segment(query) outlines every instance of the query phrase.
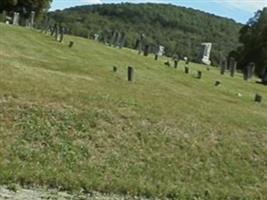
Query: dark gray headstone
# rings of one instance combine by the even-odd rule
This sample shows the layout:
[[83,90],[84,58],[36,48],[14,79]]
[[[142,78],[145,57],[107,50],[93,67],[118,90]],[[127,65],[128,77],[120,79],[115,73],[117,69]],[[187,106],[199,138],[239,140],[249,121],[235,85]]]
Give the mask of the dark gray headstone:
[[74,42],[72,41],[70,41],[69,46],[69,48],[72,48],[74,44]]
[[189,74],[189,67],[185,66],[185,73],[188,74]]
[[128,65],[128,70],[127,77],[129,82],[132,82],[134,78],[134,71],[133,67],[129,66]]
[[237,63],[235,59],[236,58],[230,57],[229,60],[228,64],[229,64],[230,73],[231,77],[234,77],[236,71]]
[[252,78],[255,70],[255,63],[252,62],[250,63],[245,67],[243,71],[244,79],[244,80],[248,80]]
[[226,68],[226,61],[225,60],[221,60],[220,65],[220,74],[223,75],[225,74]]
[[264,70],[264,72],[262,74],[262,83],[265,85],[267,85],[267,66]]
[[125,46],[126,38],[127,37],[125,33],[123,32],[122,31],[121,36],[119,43],[119,48],[121,49]]
[[221,84],[221,82],[220,81],[216,81],[215,84],[215,86],[220,86]]
[[144,50],[144,56],[148,56],[149,54],[149,45],[145,45]]
[[59,42],[63,42],[64,38],[65,29],[61,24],[59,27]]
[[197,78],[200,79],[202,78],[202,73],[203,72],[199,71],[197,73]]
[[257,102],[261,103],[262,101],[262,96],[258,94],[256,94],[255,97],[255,102]]

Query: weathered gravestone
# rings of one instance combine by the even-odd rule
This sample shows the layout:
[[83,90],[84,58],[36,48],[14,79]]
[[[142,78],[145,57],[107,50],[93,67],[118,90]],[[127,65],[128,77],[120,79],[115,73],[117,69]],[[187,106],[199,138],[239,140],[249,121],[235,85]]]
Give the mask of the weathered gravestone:
[[188,74],[189,74],[189,67],[185,66],[185,73]]
[[202,51],[202,56],[201,60],[203,64],[209,65],[211,64],[210,57],[211,50],[212,46],[212,43],[202,43],[201,45],[203,46]]
[[30,27],[34,27],[35,21],[35,15],[36,15],[35,11],[31,11],[30,20]]
[[203,72],[199,71],[197,73],[197,78],[200,79],[202,78],[202,73]]
[[225,60],[221,60],[220,63],[220,74],[223,75],[225,74],[226,68],[226,61]]
[[229,66],[230,72],[231,77],[234,77],[236,71],[237,63],[235,59],[236,58],[230,57],[228,62]]
[[258,94],[256,94],[255,97],[254,101],[260,103],[262,102],[262,96]]
[[16,12],[14,12],[13,19],[13,25],[19,25],[19,23],[20,13]]
[[5,9],[2,13],[0,21],[5,23],[6,21],[6,14],[7,16]]
[[178,67],[179,59],[180,61],[179,55],[175,55],[173,59],[174,59],[174,68],[176,69]]
[[126,34],[123,32],[122,31],[119,43],[119,48],[121,49],[125,46],[126,38]]
[[112,31],[111,34],[109,42],[109,46],[115,45],[114,44],[116,40],[117,35],[116,31]]
[[255,63],[252,62],[250,63],[244,68],[243,73],[244,80],[248,80],[252,78],[255,70]]
[[128,69],[127,78],[129,82],[132,82],[134,78],[134,71],[133,67],[129,66],[128,65]]
[[159,60],[158,59],[159,56],[163,56],[163,55],[165,51],[165,47],[161,45],[158,45],[156,49],[155,56],[155,60]]
[[145,34],[140,34],[139,39],[137,39],[136,44],[136,49],[138,50],[138,54],[141,54],[143,49],[144,42],[145,38]]
[[221,85],[221,81],[215,81],[215,86],[220,86]]
[[94,40],[97,41],[99,40],[99,34],[95,33],[94,36]]
[[263,72],[262,75],[262,83],[265,85],[267,85],[267,67],[266,67]]
[[144,50],[144,56],[148,56],[149,54],[149,47],[150,49],[149,45],[145,45]]
[[61,24],[59,27],[59,42],[63,42],[64,38],[65,29]]
[[72,48],[74,44],[73,40],[72,42],[71,40],[69,43],[69,48]]

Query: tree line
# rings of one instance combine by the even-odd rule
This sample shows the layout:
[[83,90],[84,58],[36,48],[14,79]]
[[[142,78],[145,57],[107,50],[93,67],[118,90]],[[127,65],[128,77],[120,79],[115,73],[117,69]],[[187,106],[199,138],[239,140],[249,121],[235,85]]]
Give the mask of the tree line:
[[181,57],[187,56],[190,60],[198,62],[200,57],[201,47],[201,42],[213,42],[213,48],[211,57],[213,64],[219,64],[221,59],[227,56],[231,51],[239,46],[238,36],[241,25],[230,19],[220,17],[189,8],[178,7],[173,5],[161,4],[153,4],[149,3],[143,4],[137,4],[123,3],[121,4],[109,4],[80,6],[71,8],[60,11],[50,12],[49,15],[51,19],[64,24],[69,28],[71,34],[84,37],[92,36],[96,33],[100,35],[106,33],[113,31],[124,32],[127,36],[126,47],[135,48],[137,39],[141,33],[145,35],[146,43],[153,45],[159,44],[165,46],[165,51],[167,56],[179,55]]

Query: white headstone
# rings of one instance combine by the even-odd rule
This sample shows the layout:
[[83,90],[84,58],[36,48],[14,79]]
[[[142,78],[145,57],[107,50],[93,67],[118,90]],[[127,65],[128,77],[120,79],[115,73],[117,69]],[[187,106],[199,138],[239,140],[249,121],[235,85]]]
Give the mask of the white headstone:
[[161,45],[160,46],[159,44],[158,49],[157,55],[159,56],[163,56],[165,52],[165,47]]
[[30,25],[32,28],[34,26],[35,18],[35,11],[31,11]]
[[203,43],[200,45],[204,46],[203,49],[203,55],[201,60],[204,64],[209,65],[211,64],[210,57],[211,50],[212,46],[212,43]]
[[18,12],[14,12],[13,21],[13,25],[19,25],[19,18],[20,14]]

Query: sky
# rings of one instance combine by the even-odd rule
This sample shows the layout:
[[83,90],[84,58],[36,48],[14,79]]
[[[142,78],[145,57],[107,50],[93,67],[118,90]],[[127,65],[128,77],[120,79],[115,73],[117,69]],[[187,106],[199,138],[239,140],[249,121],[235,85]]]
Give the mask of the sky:
[[179,6],[188,7],[200,10],[217,15],[225,17],[231,18],[238,22],[245,23],[247,22],[249,18],[253,17],[255,12],[259,9],[262,9],[263,7],[267,7],[267,0],[128,0],[124,1],[120,0],[54,0],[51,6],[51,10],[62,9],[79,5],[97,4],[108,3],[120,3],[122,2],[141,3],[151,2],[156,3],[168,3]]

